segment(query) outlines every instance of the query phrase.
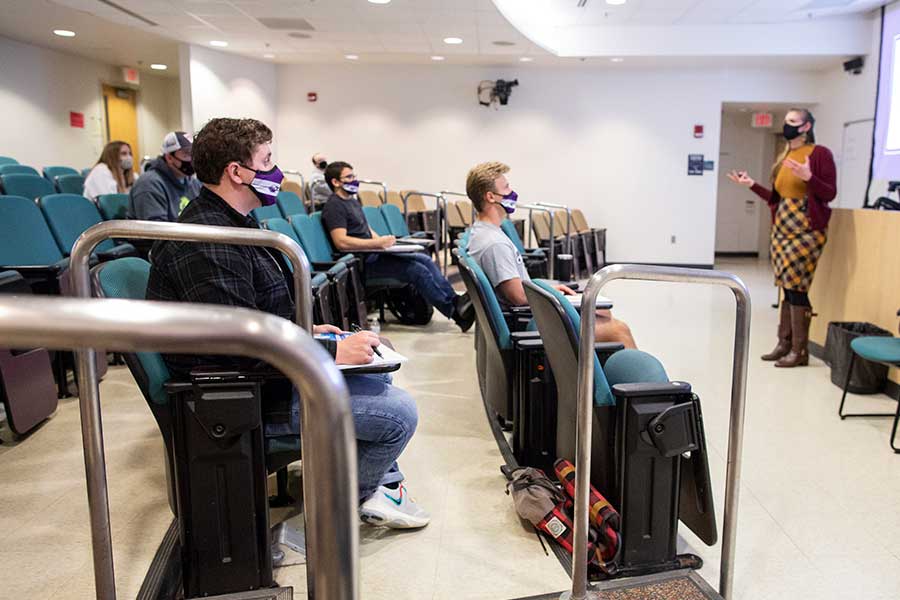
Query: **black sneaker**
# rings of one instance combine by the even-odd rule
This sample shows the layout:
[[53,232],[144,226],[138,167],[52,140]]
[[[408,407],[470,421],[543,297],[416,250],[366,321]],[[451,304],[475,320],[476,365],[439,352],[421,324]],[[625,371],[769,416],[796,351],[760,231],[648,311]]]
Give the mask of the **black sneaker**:
[[464,293],[458,296],[455,301],[455,308],[452,317],[454,321],[461,329],[464,332],[468,331],[474,323],[476,316],[474,307],[468,295]]

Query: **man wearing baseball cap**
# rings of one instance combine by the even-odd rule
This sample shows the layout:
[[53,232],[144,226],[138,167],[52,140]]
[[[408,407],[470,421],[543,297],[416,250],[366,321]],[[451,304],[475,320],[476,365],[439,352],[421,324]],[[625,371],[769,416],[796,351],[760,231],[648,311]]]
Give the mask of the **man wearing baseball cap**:
[[[177,221],[179,215],[186,205],[198,195],[202,184],[193,176],[194,170],[192,163],[192,137],[181,130],[167,133],[164,139],[160,156],[148,164],[144,173],[138,179],[130,191],[127,215],[128,219],[172,222]],[[135,245],[146,255],[153,243],[147,242],[139,242]]]

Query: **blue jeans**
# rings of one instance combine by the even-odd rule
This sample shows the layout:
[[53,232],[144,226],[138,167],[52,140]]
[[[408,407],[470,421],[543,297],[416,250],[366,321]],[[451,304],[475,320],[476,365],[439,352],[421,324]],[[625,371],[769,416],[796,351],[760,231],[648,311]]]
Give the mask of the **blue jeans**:
[[456,293],[435,262],[425,254],[419,253],[406,253],[402,254],[372,254],[367,257],[365,267],[366,278],[395,278],[413,285],[426,299],[431,304],[447,317],[452,317],[455,307]]
[[[360,503],[373,494],[379,486],[402,481],[404,478],[396,462],[416,430],[418,419],[416,403],[407,392],[392,385],[392,377],[388,374],[349,375],[345,379],[349,390],[351,410],[356,434],[358,471],[358,490]],[[271,425],[266,425],[266,435],[298,433],[300,429],[300,407],[299,396],[295,390],[293,394],[290,410],[290,426],[286,423],[280,424],[277,432]]]

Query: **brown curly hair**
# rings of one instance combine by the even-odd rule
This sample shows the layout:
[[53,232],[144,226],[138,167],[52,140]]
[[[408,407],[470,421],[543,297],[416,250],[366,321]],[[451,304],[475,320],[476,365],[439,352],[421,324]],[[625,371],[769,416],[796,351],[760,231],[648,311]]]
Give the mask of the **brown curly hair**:
[[233,161],[246,166],[251,162],[253,151],[261,144],[270,143],[273,137],[272,132],[266,125],[255,119],[216,118],[209,121],[194,138],[192,159],[197,178],[204,183],[214,185],[218,184],[227,165]]

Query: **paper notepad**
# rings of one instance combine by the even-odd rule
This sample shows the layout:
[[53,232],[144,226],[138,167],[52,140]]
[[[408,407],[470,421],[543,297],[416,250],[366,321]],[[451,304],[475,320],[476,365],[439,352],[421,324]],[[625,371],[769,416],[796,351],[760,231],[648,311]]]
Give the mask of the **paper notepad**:
[[426,250],[423,246],[416,244],[405,244],[396,244],[383,250],[383,252],[390,253],[407,253],[420,252]]
[[[383,344],[381,344],[375,348],[382,354],[379,357],[377,353],[373,356],[373,361],[368,363],[359,365],[337,364],[338,369],[342,371],[365,370],[370,370],[374,368],[384,368],[397,367],[401,364],[408,361],[408,358]],[[315,339],[325,339],[338,341],[350,336],[353,333],[336,334],[328,333],[314,335]]]

